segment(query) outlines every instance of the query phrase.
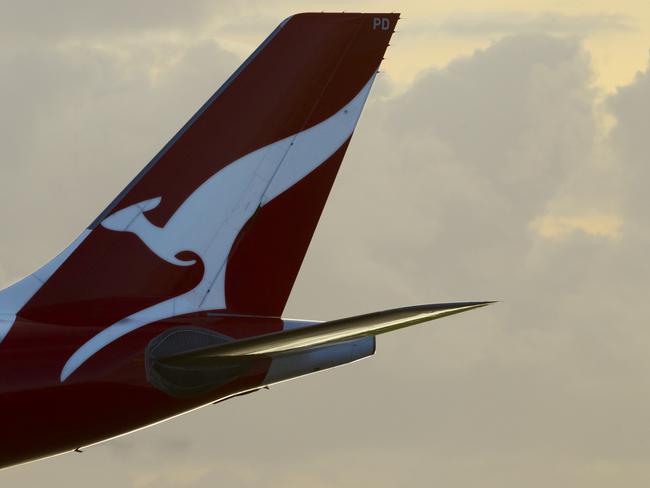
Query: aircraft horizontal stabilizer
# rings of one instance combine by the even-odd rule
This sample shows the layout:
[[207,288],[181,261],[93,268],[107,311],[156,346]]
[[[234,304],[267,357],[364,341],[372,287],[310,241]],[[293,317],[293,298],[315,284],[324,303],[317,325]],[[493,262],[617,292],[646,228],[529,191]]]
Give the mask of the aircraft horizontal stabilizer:
[[218,358],[238,358],[260,356],[274,356],[318,346],[337,343],[348,340],[377,335],[413,325],[485,306],[493,302],[486,301],[420,305],[377,312],[315,324],[295,329],[281,331],[215,345],[158,359],[159,363],[171,366],[198,366],[205,362],[209,363]]

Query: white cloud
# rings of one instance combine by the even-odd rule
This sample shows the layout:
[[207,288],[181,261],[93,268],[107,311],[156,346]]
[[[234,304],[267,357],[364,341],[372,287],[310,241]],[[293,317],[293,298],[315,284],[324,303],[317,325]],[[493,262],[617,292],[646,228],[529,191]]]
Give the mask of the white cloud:
[[[0,218],[12,232],[6,233],[0,245],[4,255],[22,255],[23,259],[13,259],[6,264],[8,274],[14,279],[28,272],[58,251],[92,220],[219,86],[241,61],[211,40],[173,42],[149,40],[145,42],[81,43],[57,47],[46,43],[39,46],[7,47],[0,52],[4,75],[0,81],[0,103],[4,109],[0,117],[0,125],[7,142],[3,147],[3,178],[0,182]],[[47,204],[55,199],[56,205]]]
[[181,3],[170,0],[141,0],[135,3],[124,0],[117,0],[110,2],[98,2],[78,0],[60,0],[53,6],[40,1],[30,0],[19,2],[8,0],[1,0],[0,5],[0,39],[14,43],[20,43],[44,40],[86,39],[93,38],[112,38],[137,33],[156,31],[170,31],[174,32],[191,31],[202,26],[214,16],[223,15],[232,15],[240,8],[228,2],[216,2],[203,0]]
[[521,11],[487,11],[483,12],[461,13],[451,16],[441,23],[437,28],[448,34],[473,37],[498,34],[517,34],[536,33],[585,36],[599,32],[614,32],[627,31],[633,28],[633,23],[628,17],[618,14],[609,14],[605,13],[595,14],[569,15],[558,12],[551,11],[536,13]]
[[648,164],[650,122],[650,68],[638,73],[635,79],[631,84],[619,88],[615,94],[608,99],[608,106],[617,121],[611,135],[611,140],[614,150],[620,158],[622,171],[624,172],[626,212],[635,216],[639,225],[647,230],[647,182],[650,177],[650,168]]

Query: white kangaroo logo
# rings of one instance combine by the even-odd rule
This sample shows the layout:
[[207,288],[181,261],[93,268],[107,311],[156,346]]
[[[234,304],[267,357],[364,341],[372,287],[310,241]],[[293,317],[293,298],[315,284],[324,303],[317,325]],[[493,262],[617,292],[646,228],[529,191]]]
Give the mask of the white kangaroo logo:
[[118,231],[127,231],[136,234],[145,244],[150,249],[158,256],[166,261],[179,266],[188,266],[195,263],[195,260],[185,261],[176,258],[176,255],[179,251],[174,252],[170,247],[171,241],[165,237],[168,233],[165,227],[161,228],[153,225],[143,213],[153,209],[159,205],[161,198],[157,197],[126,208],[113,214],[104,220],[101,224],[105,228]]
[[374,74],[360,92],[338,112],[315,126],[250,153],[224,167],[198,187],[176,211],[162,228],[152,224],[144,213],[160,204],[160,197],[144,201],[121,210],[104,219],[101,226],[115,231],[132,233],[138,236],[149,249],[162,259],[178,266],[191,266],[195,260],[181,260],[176,256],[183,251],[191,251],[200,256],[205,267],[204,276],[198,285],[190,291],[130,315],[103,330],[80,347],[67,361],[61,373],[61,382],[96,352],[120,337],[144,325],[172,316],[204,310],[225,308],[225,271],[229,254],[235,239],[255,211],[295,184],[323,163],[347,141],[353,132],[374,79]]

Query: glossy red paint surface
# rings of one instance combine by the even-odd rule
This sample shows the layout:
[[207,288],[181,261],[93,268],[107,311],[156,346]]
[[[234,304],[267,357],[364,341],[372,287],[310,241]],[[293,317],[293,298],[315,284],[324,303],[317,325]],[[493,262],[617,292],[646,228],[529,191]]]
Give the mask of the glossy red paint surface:
[[242,376],[237,376],[206,394],[190,398],[175,398],[151,385],[147,379],[144,354],[147,344],[162,332],[171,328],[190,325],[230,335],[234,338],[265,333],[282,329],[282,320],[272,318],[232,317],[211,317],[204,313],[198,316],[179,317],[147,326],[124,337],[102,350],[62,384],[59,377],[63,362],[79,343],[79,334],[69,333],[78,329],[21,320],[15,326],[16,332],[0,350],[0,402],[2,414],[6,421],[3,430],[4,442],[0,443],[0,467],[77,448],[138,428],[233,394],[260,386],[269,366],[268,359],[261,359],[253,363]]
[[[175,397],[153,385],[147,375],[145,356],[149,342],[172,328],[190,326],[220,333],[234,339],[282,330],[281,315],[349,142],[349,138],[325,163],[255,213],[238,236],[228,258],[225,286],[227,308],[221,317],[202,312],[151,323],[129,333],[99,350],[65,381],[61,382],[62,367],[77,349],[108,326],[139,311],[192,290],[203,278],[204,266],[200,256],[186,252],[177,257],[197,260],[193,266],[179,267],[157,257],[135,234],[111,231],[99,225],[92,226],[89,235],[19,311],[12,328],[0,344],[0,410],[5,418],[0,454],[0,468],[91,444],[173,416],[201,405],[261,386],[269,369],[269,360],[262,358],[247,364],[227,381],[206,392],[187,398]],[[190,195],[216,172],[246,154],[319,123],[336,113],[362,89],[378,68],[399,15],[395,14],[301,14],[291,18],[203,111],[111,207],[108,214],[152,198],[161,198],[160,205],[147,212],[147,219],[161,227]],[[376,17],[389,21],[387,29],[377,28]]]

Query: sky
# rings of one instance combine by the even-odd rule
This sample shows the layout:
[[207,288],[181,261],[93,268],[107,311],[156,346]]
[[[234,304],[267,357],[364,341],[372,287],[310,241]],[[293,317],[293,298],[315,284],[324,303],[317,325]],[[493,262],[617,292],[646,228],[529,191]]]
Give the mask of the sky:
[[650,4],[646,1],[540,1],[488,0],[372,2],[210,1],[0,1],[0,171],[0,284],[8,284],[34,270],[78,235],[281,20],[297,11],[391,11],[399,8],[403,17],[364,111],[288,304],[286,316],[325,320],[416,303],[499,299],[497,305],[380,337],[375,357],[217,405],[95,447],[0,472],[1,486],[194,487],[219,485],[286,487],[427,486],[501,488],[647,486],[650,482],[650,367],[647,292],[650,275],[647,197],[650,96]]

